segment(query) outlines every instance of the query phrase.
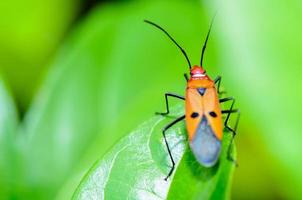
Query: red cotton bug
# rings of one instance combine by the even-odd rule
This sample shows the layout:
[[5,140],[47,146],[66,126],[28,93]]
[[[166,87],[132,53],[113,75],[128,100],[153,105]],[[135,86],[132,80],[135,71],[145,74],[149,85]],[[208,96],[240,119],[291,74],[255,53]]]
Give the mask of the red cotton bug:
[[[234,137],[235,137],[240,115],[239,109],[233,109],[235,101],[233,97],[219,99],[221,76],[219,76],[213,80],[207,75],[202,64],[204,54],[215,16],[212,21],[203,46],[201,55],[200,66],[196,65],[192,67],[189,59],[185,51],[172,37],[168,32],[158,25],[148,20],[144,20],[145,22],[154,26],[164,32],[181,51],[185,57],[188,63],[190,72],[190,79],[185,72],[184,76],[187,82],[186,93],[185,97],[171,93],[165,93],[166,108],[166,112],[161,113],[159,112],[155,113],[164,116],[169,114],[169,108],[168,97],[174,97],[185,101],[185,115],[179,117],[163,128],[163,136],[172,164],[171,169],[165,179],[166,181],[171,175],[175,167],[175,163],[165,134],[168,129],[177,123],[185,119],[189,142],[190,147],[197,161],[202,165],[206,167],[212,167],[217,163],[221,150],[221,142],[223,134],[223,129],[222,114],[228,114],[224,122],[224,127],[232,133],[232,138],[227,150],[227,159],[228,159],[236,164],[236,161],[231,156],[231,147]],[[238,113],[236,122],[234,128],[231,128],[228,124],[228,122],[232,113]],[[228,101],[232,101],[230,109],[226,110],[220,110],[220,104]],[[217,90],[215,86],[217,83]]]

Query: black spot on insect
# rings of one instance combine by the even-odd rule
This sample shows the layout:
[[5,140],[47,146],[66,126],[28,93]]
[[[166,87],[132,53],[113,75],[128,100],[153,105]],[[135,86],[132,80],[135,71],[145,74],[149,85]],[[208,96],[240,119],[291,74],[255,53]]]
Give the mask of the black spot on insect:
[[213,111],[209,112],[209,115],[215,118],[216,116],[217,118],[217,114]]
[[196,112],[194,112],[191,114],[191,118],[195,118],[199,116],[200,115]]

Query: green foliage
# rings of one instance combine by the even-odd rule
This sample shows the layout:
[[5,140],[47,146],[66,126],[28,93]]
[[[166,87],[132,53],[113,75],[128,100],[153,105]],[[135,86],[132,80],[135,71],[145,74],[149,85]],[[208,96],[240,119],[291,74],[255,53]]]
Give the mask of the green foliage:
[[0,189],[0,196],[9,196],[13,189],[11,186],[14,182],[17,175],[16,172],[17,164],[14,156],[15,138],[15,134],[18,123],[18,118],[15,106],[9,91],[8,92],[7,87],[0,75],[0,111],[1,109],[0,116]]
[[[224,132],[222,151],[218,164],[211,168],[204,168],[197,162],[187,145],[187,137],[183,122],[176,125],[167,131],[167,139],[171,148],[173,156],[178,166],[176,169],[175,176],[171,176],[168,182],[164,180],[170,169],[171,164],[162,135],[162,130],[163,126],[170,122],[175,117],[154,117],[140,126],[124,138],[117,144],[101,159],[97,162],[84,178],[74,195],[74,199],[119,199],[124,196],[130,199],[166,199],[168,194],[168,199],[225,199],[229,197],[230,187],[230,180],[234,166],[234,163],[227,160],[227,152],[231,137],[231,132]],[[178,115],[183,114],[183,109],[179,106],[177,110]],[[176,113],[174,108],[172,113]]]
[[[243,134],[238,137],[243,139],[237,143],[240,150],[238,157],[247,164],[241,165],[241,173],[237,175],[239,181],[235,181],[234,193],[238,199],[245,198],[247,194],[241,192],[247,188],[244,183],[253,182],[248,189],[248,193],[251,199],[264,198],[264,195],[271,195],[271,198],[296,199],[302,199],[302,173],[298,173],[302,164],[301,149],[301,143],[302,139],[300,118],[302,109],[299,105],[302,99],[301,87],[302,79],[297,77],[301,72],[302,62],[301,58],[302,30],[300,23],[301,14],[300,9],[302,5],[301,1],[264,1],[258,0],[253,2],[231,1],[222,5],[224,9],[220,14],[216,30],[220,33],[219,40],[220,44],[219,53],[221,70],[225,77],[234,77],[224,81],[225,86],[237,99],[243,115],[240,125]],[[271,182],[278,182],[272,191]],[[250,180],[250,176],[256,177]]]
[[45,0],[41,1],[35,0],[18,0],[14,1],[0,1],[0,25],[1,29],[0,34],[0,69],[4,78],[9,81],[11,87],[17,102],[23,111],[28,108],[41,77],[46,68],[50,58],[58,47],[63,37],[78,11],[79,0]]

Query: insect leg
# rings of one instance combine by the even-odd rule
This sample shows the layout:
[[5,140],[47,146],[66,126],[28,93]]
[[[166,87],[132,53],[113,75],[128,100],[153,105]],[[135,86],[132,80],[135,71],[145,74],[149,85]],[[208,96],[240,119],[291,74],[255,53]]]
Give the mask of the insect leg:
[[165,95],[166,107],[166,112],[156,112],[155,114],[159,115],[163,115],[164,116],[168,114],[169,114],[170,111],[169,110],[168,97],[171,96],[169,97],[174,97],[180,99],[185,100],[185,98],[179,95],[170,93],[166,93]]
[[236,132],[237,130],[238,125],[240,117],[240,110],[238,109],[234,109],[232,110],[224,110],[223,109],[222,114],[228,114],[237,113],[237,117],[235,125],[233,130]]
[[164,130],[162,131],[165,142],[172,164],[172,167],[169,172],[166,178],[164,179],[166,180],[170,177],[173,172],[175,167],[175,163],[171,153],[171,151],[169,147],[169,145],[166,138],[165,132],[171,127],[177,123],[185,118],[185,116],[182,116],[178,118],[173,121],[162,129]]
[[225,114],[232,113],[230,114],[235,113],[239,112],[239,109],[235,109],[231,110],[224,110],[220,111],[223,113],[221,114]]
[[[232,105],[236,102],[235,101],[234,97],[229,97],[225,98],[219,99],[219,103],[223,103],[229,101],[233,101],[232,104]],[[231,107],[232,107],[233,106],[231,106]]]
[[[227,156],[228,160],[232,161],[233,162],[238,166],[237,162],[231,155],[231,149],[234,138],[235,138],[238,125],[240,117],[240,110],[238,109],[233,109],[234,103],[235,103],[235,99],[233,97],[229,97],[227,98],[221,99],[220,102],[232,101],[232,102],[231,106],[229,110],[224,110],[223,109],[222,114],[227,114],[227,117],[224,123],[224,126],[232,133],[232,137],[229,146],[228,145]],[[236,121],[235,126],[236,127],[232,128],[228,125],[228,122],[232,113],[237,113],[237,117]]]
[[218,76],[214,79],[215,85],[218,81],[219,82],[218,86],[219,84],[220,86],[221,76]]
[[233,97],[228,97],[226,98],[220,99],[219,102],[222,103],[229,101],[233,101],[232,102],[231,106],[229,110],[222,110],[222,114],[228,114],[226,119],[224,123],[224,124],[226,127],[230,118],[230,115],[233,113],[238,113],[237,119],[236,122],[234,129],[235,133],[236,132],[240,116],[240,110],[238,109],[233,109],[235,102],[235,98]]
[[188,73],[184,73],[184,76],[187,82],[188,82],[189,78],[187,74]]
[[218,94],[221,94],[225,92],[221,91],[220,90],[220,85],[222,77],[221,76],[217,76],[214,80],[215,84],[217,83],[217,90]]

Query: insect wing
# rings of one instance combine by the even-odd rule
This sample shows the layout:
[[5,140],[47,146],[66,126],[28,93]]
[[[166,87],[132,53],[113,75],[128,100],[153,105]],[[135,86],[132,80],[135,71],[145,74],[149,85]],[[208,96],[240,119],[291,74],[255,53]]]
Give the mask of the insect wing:
[[222,130],[222,126],[221,111],[219,105],[219,100],[215,88],[209,88],[205,89],[201,88],[196,89],[194,88],[188,88],[186,96],[186,120],[187,128],[189,136],[190,146],[197,160],[203,165],[209,167],[213,166],[216,163],[220,153],[221,147]]
[[220,153],[221,147],[221,142],[215,135],[208,121],[206,116],[203,116],[194,136],[190,142],[190,145],[191,149],[199,163],[207,167],[211,167],[212,166],[216,163]]

